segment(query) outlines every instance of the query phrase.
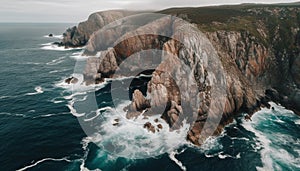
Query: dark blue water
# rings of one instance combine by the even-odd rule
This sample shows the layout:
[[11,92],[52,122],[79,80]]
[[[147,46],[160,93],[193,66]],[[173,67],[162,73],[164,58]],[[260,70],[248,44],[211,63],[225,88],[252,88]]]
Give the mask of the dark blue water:
[[[51,32],[59,36],[66,28],[74,24],[0,24],[0,109],[0,171],[19,170],[106,170],[110,171],[117,170],[159,170],[174,171],[183,169],[195,171],[200,170],[208,171],[213,170],[231,170],[235,171],[248,170],[300,170],[300,118],[282,107],[274,104],[275,110],[264,109],[253,116],[253,122],[246,122],[242,117],[236,118],[234,123],[225,128],[224,133],[218,137],[209,139],[203,147],[197,148],[187,144],[173,150],[170,154],[166,153],[152,158],[142,159],[130,159],[130,157],[116,157],[95,144],[87,137],[77,119],[67,106],[73,98],[65,98],[73,93],[69,90],[58,86],[61,81],[72,74],[76,61],[72,56],[82,50],[78,49],[65,51],[49,47],[46,43],[58,41],[58,38],[43,37]],[[109,94],[110,84],[106,84],[106,86],[96,92],[98,107],[103,108],[113,106]]]

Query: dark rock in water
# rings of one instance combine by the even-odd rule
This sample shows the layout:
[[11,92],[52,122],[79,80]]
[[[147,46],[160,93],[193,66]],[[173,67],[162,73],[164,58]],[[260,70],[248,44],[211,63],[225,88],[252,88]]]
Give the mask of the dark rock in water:
[[252,121],[251,116],[250,115],[246,115],[245,118],[246,121]]
[[47,36],[52,37],[53,37],[53,34],[50,34]]
[[160,124],[159,124],[156,126],[160,129],[162,129],[164,127]]
[[65,83],[70,84],[76,84],[78,81],[78,79],[74,77],[69,77],[71,78],[67,78],[65,81]]
[[120,119],[119,121],[119,119],[115,119],[113,124],[111,125],[116,126],[120,125],[119,124]]
[[155,127],[149,122],[148,122],[144,124],[144,128],[148,129],[147,130],[152,132],[155,133]]
[[64,46],[62,42],[56,42],[52,43],[52,45],[63,46]]

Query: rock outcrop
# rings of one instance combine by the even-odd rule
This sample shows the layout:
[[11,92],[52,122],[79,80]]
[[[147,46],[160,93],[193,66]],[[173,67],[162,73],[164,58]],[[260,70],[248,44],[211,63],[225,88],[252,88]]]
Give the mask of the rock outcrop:
[[135,12],[118,10],[112,10],[110,11],[106,11],[98,12],[91,14],[88,18],[88,20],[80,23],[78,25],[71,28],[67,29],[65,33],[63,33],[63,38],[61,42],[57,45],[64,46],[67,48],[72,47],[81,47],[86,45],[89,40],[90,37],[93,33],[102,28],[110,23],[127,16],[135,14]]
[[[106,78],[112,78],[122,76],[127,76],[125,72],[120,75],[114,74],[123,61],[137,52],[150,49],[155,49],[167,52],[156,66],[148,85],[147,98],[138,90],[134,90],[132,102],[126,109],[128,118],[133,118],[142,115],[148,115],[159,114],[169,125],[172,130],[180,128],[184,119],[192,125],[186,139],[199,146],[207,137],[202,135],[219,134],[224,126],[232,121],[233,117],[244,112],[248,113],[247,119],[251,120],[250,116],[262,106],[268,106],[268,101],[276,101],[299,114],[300,108],[300,93],[299,89],[300,81],[300,26],[299,6],[290,6],[235,6],[235,11],[228,16],[215,16],[221,11],[226,12],[229,7],[190,9],[170,9],[161,12],[184,18],[193,23],[205,33],[195,36],[190,39],[183,39],[188,29],[180,26],[181,20],[166,16],[142,24],[129,27],[121,27],[121,32],[115,28],[109,29],[105,32],[89,32],[90,37],[85,53],[94,55],[101,50],[100,58],[88,58],[84,76],[87,84],[102,82]],[[122,67],[133,72],[148,61],[140,55],[136,60]],[[207,124],[209,115],[213,118],[221,118],[216,130],[213,125]],[[202,12],[197,13],[197,10],[209,11],[213,16],[209,21]],[[144,127],[150,131],[155,133],[155,127],[147,122]],[[200,56],[192,50],[185,46],[197,49],[204,49]],[[210,40],[216,53],[211,48],[204,40]],[[223,89],[214,88],[214,85],[224,85]],[[112,38],[106,38],[107,42],[102,42],[104,35]],[[211,53],[209,59],[205,54],[205,50]],[[193,31],[189,29],[188,33],[193,35]],[[88,35],[77,32],[83,37]],[[149,30],[154,34],[145,34]],[[82,41],[82,45],[88,41]],[[216,56],[220,60],[214,60]],[[224,104],[219,103],[222,99]],[[76,43],[81,42],[74,39]],[[223,76],[221,70],[225,72]]]
[[72,77],[66,79],[65,82],[65,83],[70,84],[76,84],[78,81],[78,79],[72,76]]

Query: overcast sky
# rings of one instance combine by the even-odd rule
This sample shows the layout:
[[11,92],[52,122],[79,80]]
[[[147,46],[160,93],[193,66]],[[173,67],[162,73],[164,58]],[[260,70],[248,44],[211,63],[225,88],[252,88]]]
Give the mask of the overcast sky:
[[262,3],[297,2],[294,0],[265,0],[261,1],[255,0],[46,0],[0,0],[0,22],[68,22],[73,23],[85,20],[90,13],[97,11],[112,9],[146,10],[151,9],[157,10],[171,7],[190,6],[201,6],[214,5],[227,4],[250,3]]

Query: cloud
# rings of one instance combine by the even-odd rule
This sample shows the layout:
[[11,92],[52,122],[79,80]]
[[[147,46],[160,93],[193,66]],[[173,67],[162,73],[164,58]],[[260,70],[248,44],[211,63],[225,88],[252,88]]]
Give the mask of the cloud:
[[[69,22],[76,22],[81,21],[86,19],[90,13],[97,11],[112,9],[146,10],[158,10],[166,8],[184,6],[202,6],[213,5],[226,4],[249,3],[262,3],[262,1],[254,0],[84,0],[86,1],[78,0],[53,0],[49,1],[41,0],[1,0],[0,13],[0,22]],[[294,2],[296,0],[264,0],[263,3]]]

